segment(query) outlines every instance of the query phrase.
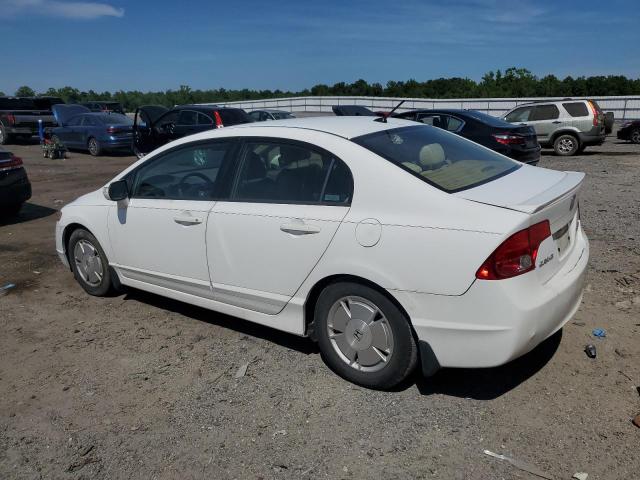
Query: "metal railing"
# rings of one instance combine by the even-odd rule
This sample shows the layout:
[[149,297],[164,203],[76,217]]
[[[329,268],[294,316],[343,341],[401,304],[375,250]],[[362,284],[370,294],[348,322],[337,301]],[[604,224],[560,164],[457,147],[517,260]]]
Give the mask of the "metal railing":
[[[446,108],[478,110],[496,116],[501,116],[514,107],[521,104],[542,101],[563,100],[563,97],[464,99],[426,99],[422,98],[335,96],[309,96],[305,97],[296,97],[245,101],[223,102],[216,104],[238,107],[246,110],[265,109],[280,109],[293,112],[330,113],[332,105],[361,105],[373,110],[379,110],[388,111],[404,99],[404,104],[397,110],[398,112],[421,108],[427,109]],[[640,118],[640,96],[604,96],[602,97],[572,97],[573,100],[582,99],[591,99],[597,101],[604,112],[614,112],[615,118],[619,120]]]

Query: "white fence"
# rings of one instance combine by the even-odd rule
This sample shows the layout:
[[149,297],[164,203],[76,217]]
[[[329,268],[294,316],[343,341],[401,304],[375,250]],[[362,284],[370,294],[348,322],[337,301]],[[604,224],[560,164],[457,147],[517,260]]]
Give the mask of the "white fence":
[[[378,97],[310,96],[306,97],[298,97],[217,103],[223,105],[242,108],[246,110],[263,109],[281,109],[293,112],[332,112],[331,107],[335,105],[361,105],[374,110],[389,110],[403,100],[406,102],[397,110],[398,112],[421,108],[426,109],[444,108],[461,109],[475,109],[496,116],[501,116],[512,108],[520,104],[538,101],[561,100],[563,98],[502,98],[480,99],[435,99]],[[617,119],[631,119],[640,118],[640,96],[607,96],[603,97],[588,97],[598,102],[604,112],[612,111]],[[586,97],[571,97],[577,99]]]

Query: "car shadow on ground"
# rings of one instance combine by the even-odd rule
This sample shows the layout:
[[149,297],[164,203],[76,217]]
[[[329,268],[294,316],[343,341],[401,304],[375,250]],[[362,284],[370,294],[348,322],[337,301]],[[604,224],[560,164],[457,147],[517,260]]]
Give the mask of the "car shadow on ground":
[[[493,368],[471,369],[443,369],[432,377],[424,378],[418,367],[412,376],[392,390],[396,392],[403,391],[416,386],[421,395],[439,394],[481,400],[495,399],[508,392],[532,377],[546,365],[556,352],[562,337],[562,329],[527,354],[503,366]],[[177,313],[193,319],[233,330],[240,333],[265,340],[286,348],[294,350],[307,355],[320,353],[316,343],[307,338],[294,335],[230,316],[136,289],[127,289],[123,300],[133,300]]]
[[30,203],[25,203],[20,210],[17,215],[4,216],[0,216],[0,226],[14,225],[46,217],[54,214],[58,210],[47,207]]
[[232,330],[250,336],[262,339],[292,350],[305,354],[315,354],[320,352],[316,344],[309,339],[277,330],[235,317],[178,301],[140,290],[127,289],[123,300],[133,300],[148,304],[161,309],[168,310],[193,319]]
[[437,373],[433,377],[425,378],[417,374],[413,381],[422,395],[438,394],[480,400],[487,400],[494,399],[503,395],[532,377],[546,365],[556,352],[560,344],[562,336],[562,329],[543,342],[530,352],[500,367],[475,369],[443,369]]
[[[601,156],[610,156],[614,157],[621,156],[638,156],[640,153],[640,151],[636,152],[630,152],[608,151],[610,152],[599,150],[586,150],[582,152],[572,156],[575,157],[583,157],[600,155]],[[568,158],[557,155],[552,151],[548,152],[542,152],[541,155],[547,157]]]

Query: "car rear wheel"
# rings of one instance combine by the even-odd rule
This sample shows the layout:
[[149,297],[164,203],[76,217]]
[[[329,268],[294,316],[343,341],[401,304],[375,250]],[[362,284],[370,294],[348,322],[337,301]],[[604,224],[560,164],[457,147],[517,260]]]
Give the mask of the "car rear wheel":
[[111,275],[107,258],[102,248],[96,238],[89,231],[82,229],[77,229],[71,235],[68,244],[68,253],[69,259],[75,278],[85,291],[91,295],[98,296],[106,296],[112,289],[112,282]]
[[417,362],[417,348],[408,319],[398,307],[382,293],[361,284],[348,282],[331,284],[322,291],[316,304],[314,319],[319,347],[326,362],[333,370],[347,380],[366,387],[380,389],[389,389],[406,379],[413,371]]
[[98,156],[102,153],[102,149],[99,143],[96,138],[90,138],[88,142],[88,147],[89,153],[93,156]]
[[580,144],[578,140],[575,136],[568,134],[564,134],[557,137],[554,142],[554,150],[557,155],[564,156],[570,156],[575,154],[580,148]]
[[640,128],[634,128],[630,133],[630,137],[629,137],[632,143],[639,144],[640,144]]

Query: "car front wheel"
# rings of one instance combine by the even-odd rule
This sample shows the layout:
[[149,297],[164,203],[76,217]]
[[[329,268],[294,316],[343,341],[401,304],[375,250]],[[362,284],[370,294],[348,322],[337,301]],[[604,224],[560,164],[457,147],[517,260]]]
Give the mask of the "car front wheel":
[[337,373],[347,380],[366,387],[380,389],[389,389],[406,379],[413,371],[417,362],[417,348],[408,319],[403,313],[388,297],[376,290],[357,283],[342,282],[330,285],[323,290],[318,299],[314,314],[315,329],[319,346],[326,363]]
[[640,144],[640,128],[634,128],[630,133],[630,139],[632,143],[636,144]]
[[85,291],[91,295],[98,296],[105,296],[112,290],[112,281],[107,258],[102,248],[96,238],[89,231],[82,229],[77,229],[71,234],[68,245],[69,258],[75,278]]

